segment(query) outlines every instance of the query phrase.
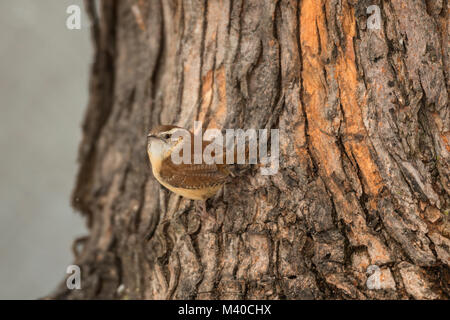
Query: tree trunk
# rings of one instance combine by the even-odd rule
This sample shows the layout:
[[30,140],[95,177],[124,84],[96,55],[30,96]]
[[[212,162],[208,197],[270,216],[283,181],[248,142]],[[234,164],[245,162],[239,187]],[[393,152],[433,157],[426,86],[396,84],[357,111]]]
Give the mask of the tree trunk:
[[[102,1],[99,17],[92,1],[85,2],[93,24],[92,32],[96,53],[90,85],[90,98],[83,127],[83,138],[79,152],[80,168],[72,203],[88,220],[89,236],[75,242],[75,263],[81,267],[82,290],[68,290],[64,282],[51,298],[192,299],[448,299],[450,295],[450,171],[448,10],[449,0],[278,0],[181,0]],[[280,168],[277,174],[265,177],[254,167],[223,189],[223,194],[208,202],[207,211],[216,219],[200,219],[192,202],[168,191],[154,179],[146,152],[146,134],[156,124],[173,124],[192,129],[195,120],[202,121],[206,128],[280,128]],[[380,29],[368,28],[369,5],[380,7]]]

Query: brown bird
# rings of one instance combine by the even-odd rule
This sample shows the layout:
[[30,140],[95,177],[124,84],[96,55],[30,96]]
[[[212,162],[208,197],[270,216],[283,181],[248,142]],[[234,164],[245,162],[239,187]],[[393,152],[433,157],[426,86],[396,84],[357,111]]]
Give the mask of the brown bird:
[[[147,139],[147,151],[152,167],[153,174],[159,183],[171,191],[186,198],[194,200],[205,200],[215,195],[222,186],[232,175],[226,164],[207,164],[203,162],[200,164],[194,164],[194,135],[188,130],[180,127],[169,125],[163,125],[156,128],[149,133]],[[171,157],[172,153],[175,149],[180,148],[183,141],[183,134],[191,136],[191,162],[188,164],[183,163],[179,164],[175,164]],[[211,142],[207,141],[202,141],[202,155],[205,147]],[[172,135],[181,136],[177,139],[172,139]],[[184,154],[180,150],[180,158]],[[203,207],[204,214],[206,212],[205,206]]]

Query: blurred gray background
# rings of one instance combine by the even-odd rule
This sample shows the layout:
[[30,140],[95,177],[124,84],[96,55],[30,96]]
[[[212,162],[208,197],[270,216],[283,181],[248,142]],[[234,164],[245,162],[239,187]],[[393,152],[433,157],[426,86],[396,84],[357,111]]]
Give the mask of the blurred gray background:
[[[88,80],[92,54],[89,32],[89,22],[82,6],[82,0],[1,0],[0,5],[0,201],[0,299],[35,299],[49,294],[66,276],[66,268],[72,261],[71,244],[74,238],[87,233],[82,217],[70,207],[70,196],[75,180],[77,170],[76,157],[81,134],[80,127],[88,96]],[[70,30],[66,29],[67,7],[74,3],[82,8],[82,30]]]

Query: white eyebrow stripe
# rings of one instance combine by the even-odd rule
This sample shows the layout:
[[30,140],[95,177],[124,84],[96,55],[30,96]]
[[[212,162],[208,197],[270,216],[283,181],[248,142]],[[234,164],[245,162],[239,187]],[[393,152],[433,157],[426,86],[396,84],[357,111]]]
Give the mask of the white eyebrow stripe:
[[181,129],[178,128],[174,128],[168,131],[161,132],[159,135],[161,137],[167,134],[171,135],[175,133],[177,131]]
[[185,129],[181,128],[175,128],[171,129],[172,130],[166,132],[166,133],[173,134],[176,132],[180,132],[179,131],[188,133],[189,131]]

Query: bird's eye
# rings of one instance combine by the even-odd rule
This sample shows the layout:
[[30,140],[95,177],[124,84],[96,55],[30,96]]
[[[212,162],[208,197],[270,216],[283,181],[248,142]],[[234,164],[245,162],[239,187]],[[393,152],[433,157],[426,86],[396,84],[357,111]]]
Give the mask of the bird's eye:
[[162,135],[162,138],[166,140],[167,140],[172,136],[168,133],[166,133]]

